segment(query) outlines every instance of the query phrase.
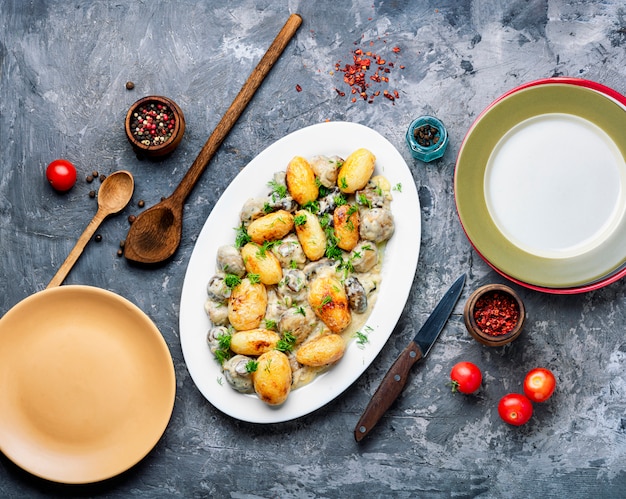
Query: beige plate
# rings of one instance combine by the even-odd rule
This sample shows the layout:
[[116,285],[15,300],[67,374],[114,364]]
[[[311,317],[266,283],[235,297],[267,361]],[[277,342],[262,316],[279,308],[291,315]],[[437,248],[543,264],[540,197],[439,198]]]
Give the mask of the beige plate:
[[147,455],[164,433],[172,413],[175,395],[175,375],[172,359],[165,341],[152,321],[134,304],[111,292],[88,286],[62,286],[41,291],[18,303],[0,321],[0,450],[16,464],[33,474],[49,480],[64,483],[90,483],[110,478],[130,468]]

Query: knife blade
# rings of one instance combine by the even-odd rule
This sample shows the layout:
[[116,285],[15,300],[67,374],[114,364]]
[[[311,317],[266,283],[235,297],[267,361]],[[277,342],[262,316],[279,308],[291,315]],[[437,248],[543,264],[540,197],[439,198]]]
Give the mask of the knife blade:
[[358,442],[368,435],[384,414],[400,394],[406,384],[411,367],[420,360],[426,357],[446,324],[462,292],[465,281],[465,274],[462,274],[447,291],[413,339],[401,353],[385,375],[358,422],[354,431],[355,440]]

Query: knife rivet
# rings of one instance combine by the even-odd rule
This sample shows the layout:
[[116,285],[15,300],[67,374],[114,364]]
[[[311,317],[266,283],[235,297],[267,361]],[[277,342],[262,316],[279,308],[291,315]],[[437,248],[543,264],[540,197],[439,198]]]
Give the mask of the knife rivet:
[[399,374],[395,374],[397,375],[394,375],[394,379],[395,381],[399,381],[401,380],[401,376]]
[[361,433],[365,433],[366,431],[366,427],[364,426],[360,426],[359,428],[359,432]]
[[416,352],[414,351],[410,351],[409,356],[410,354],[411,359],[412,358],[416,357]]

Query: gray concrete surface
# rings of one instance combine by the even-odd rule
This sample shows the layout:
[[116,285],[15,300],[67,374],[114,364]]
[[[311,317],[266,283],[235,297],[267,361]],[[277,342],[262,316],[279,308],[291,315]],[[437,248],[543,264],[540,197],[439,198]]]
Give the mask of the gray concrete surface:
[[[96,209],[83,176],[94,169],[107,173],[124,168],[135,174],[136,189],[132,205],[101,227],[102,243],[91,242],[66,281],[110,289],[134,302],[154,320],[169,345],[177,375],[177,397],[171,421],[159,444],[136,467],[105,483],[73,487],[40,481],[0,456],[0,497],[12,497],[294,497],[626,497],[626,399],[625,282],[618,282],[598,291],[570,296],[548,295],[517,286],[530,312],[524,335],[511,346],[494,350],[475,343],[465,331],[461,315],[464,298],[482,283],[507,282],[480,259],[467,240],[457,219],[452,182],[456,156],[465,133],[485,106],[510,88],[535,79],[560,75],[589,78],[626,94],[626,7],[617,0],[570,2],[564,0],[322,1],[102,1],[1,0],[0,11],[0,313],[47,285]],[[179,345],[178,312],[184,273],[197,236],[214,203],[235,175],[260,151],[289,132],[327,120],[343,120],[368,125],[392,142],[411,166],[422,208],[422,242],[417,274],[399,326],[373,364],[346,393],[316,412],[289,423],[262,425],[242,423],[225,416],[204,399],[189,377]],[[171,193],[290,12],[301,13],[304,24],[211,163],[186,205],[182,245],[172,260],[157,270],[134,267],[115,254],[141,198],[149,206]],[[453,316],[427,361],[414,370],[407,389],[369,438],[357,445],[352,436],[354,425],[382,376],[433,307],[445,287],[461,272],[467,272],[468,284]],[[162,162],[138,161],[125,139],[122,122],[129,104],[150,93],[170,96],[184,109],[188,130],[177,152]],[[525,371],[540,364],[554,369],[559,387],[551,402],[537,407],[532,422],[518,429],[501,423],[495,405],[502,394],[518,390]],[[387,84],[376,88],[399,91],[398,100],[353,101],[334,64],[350,63],[357,44],[396,62]],[[413,118],[428,112],[445,121],[452,141],[443,159],[427,165],[412,160],[404,142],[404,132]],[[480,397],[452,397],[446,384],[449,367],[461,359],[473,360],[485,370],[485,384]],[[61,156],[79,166],[79,182],[70,193],[58,196],[45,182],[45,165]],[[129,80],[136,84],[131,92],[124,87]]]

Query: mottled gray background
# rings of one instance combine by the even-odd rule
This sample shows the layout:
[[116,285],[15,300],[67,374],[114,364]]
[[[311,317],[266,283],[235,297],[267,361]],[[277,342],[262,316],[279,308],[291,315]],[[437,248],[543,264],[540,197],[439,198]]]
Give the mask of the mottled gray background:
[[[626,282],[619,282],[598,291],[576,296],[549,296],[518,287],[530,314],[524,335],[508,348],[490,350],[469,339],[460,316],[465,297],[480,284],[505,281],[478,257],[463,234],[455,211],[452,182],[455,160],[461,140],[479,113],[496,97],[526,81],[558,75],[588,78],[626,93],[626,9],[619,0],[569,2],[565,0],[319,1],[88,1],[0,0],[0,313],[47,284],[96,210],[83,177],[94,168],[105,174],[121,168],[133,171],[137,186],[131,206],[101,227],[102,243],[91,243],[66,282],[105,287],[133,301],[154,320],[168,343],[177,371],[177,397],[170,425],[155,449],[137,466],[109,482],[85,487],[60,486],[36,479],[0,456],[0,496],[207,497],[255,498],[260,497],[626,497],[626,352],[624,307]],[[312,414],[285,424],[257,425],[235,421],[213,408],[196,389],[186,370],[179,343],[178,312],[184,273],[199,230],[228,182],[262,149],[293,130],[328,120],[344,120],[364,124],[380,132],[397,147],[412,169],[422,208],[422,243],[417,274],[400,325],[372,366],[344,395]],[[182,246],[167,266],[148,270],[131,266],[115,253],[141,198],[150,206],[172,191],[291,11],[301,13],[304,24],[219,151],[187,202]],[[352,435],[354,425],[385,371],[421,324],[448,283],[465,271],[469,282],[451,321],[425,363],[415,369],[405,392],[369,438],[357,446]],[[184,109],[188,130],[178,151],[160,163],[138,160],[125,140],[122,123],[129,104],[150,93],[170,96]],[[386,88],[400,92],[395,104],[380,97],[371,104],[339,96],[334,88],[349,92],[334,64],[350,62],[355,43],[366,48],[397,62]],[[553,400],[537,408],[530,423],[519,429],[499,421],[496,405],[503,393],[519,390],[525,371],[540,364],[554,369],[559,385]],[[447,124],[452,142],[444,158],[427,166],[411,159],[403,134],[413,117],[432,112]],[[474,398],[451,396],[445,383],[451,366],[463,358],[480,364],[486,376],[482,394]],[[68,158],[80,168],[79,181],[70,193],[58,196],[45,182],[45,166],[56,157]],[[125,90],[127,80],[135,81],[135,90]]]

